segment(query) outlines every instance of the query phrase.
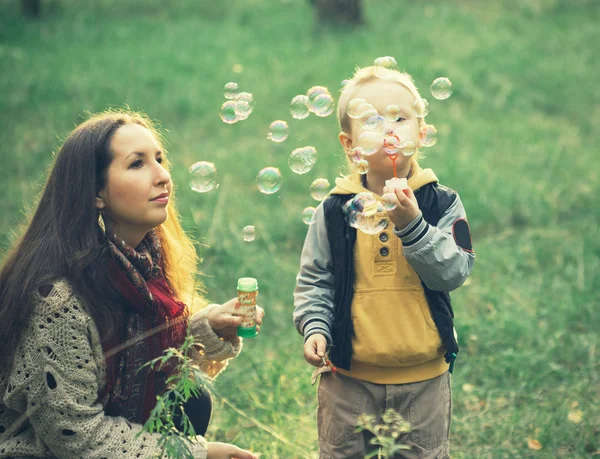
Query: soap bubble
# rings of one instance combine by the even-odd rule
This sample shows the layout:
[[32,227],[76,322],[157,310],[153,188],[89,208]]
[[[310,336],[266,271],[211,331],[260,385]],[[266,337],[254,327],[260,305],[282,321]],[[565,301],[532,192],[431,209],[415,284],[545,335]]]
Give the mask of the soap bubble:
[[382,199],[382,203],[386,211],[392,211],[398,206],[397,201],[398,201],[396,196],[394,192],[391,192],[383,194]]
[[384,117],[378,114],[374,114],[365,118],[361,118],[361,124],[364,129],[370,130],[382,133],[385,130],[386,120]]
[[222,104],[219,115],[223,122],[230,124],[236,123],[240,119],[236,113],[235,108],[235,101],[229,100]]
[[394,134],[390,134],[385,137],[383,142],[384,150],[388,155],[394,155],[398,153],[401,141],[399,137]]
[[403,155],[408,157],[414,155],[417,151],[417,147],[415,143],[415,142],[409,140],[403,142],[399,145],[399,149],[402,153]]
[[249,225],[244,227],[242,232],[243,234],[243,240],[246,242],[250,242],[254,241],[255,237],[255,226],[251,225]]
[[384,116],[388,122],[396,122],[400,117],[402,113],[400,107],[396,105],[388,105],[385,110],[384,112]]
[[434,125],[426,125],[421,128],[421,136],[420,145],[424,147],[431,147],[436,144],[438,139],[437,130]]
[[238,93],[238,84],[234,82],[229,82],[225,84],[224,89],[224,95],[226,99],[235,99]]
[[347,113],[350,118],[359,118],[361,117],[357,110],[359,106],[367,102],[365,101],[367,100],[360,98],[356,98],[349,101],[346,109]]
[[378,115],[377,110],[369,103],[364,102],[357,105],[352,105],[352,110],[349,109],[348,114],[349,117],[355,119],[362,119],[367,118],[371,116]]
[[315,207],[306,207],[302,212],[302,220],[305,224],[309,225],[315,223],[315,219],[316,211]]
[[317,152],[315,148],[311,146],[297,148],[291,152],[288,163],[292,171],[300,175],[304,174],[310,171],[315,163],[317,158]]
[[430,87],[431,93],[436,99],[440,100],[444,100],[450,97],[453,91],[452,83],[449,79],[444,77],[436,78],[432,83]]
[[290,106],[290,110],[291,114],[294,119],[304,119],[308,117],[310,113],[310,111],[307,105],[309,100],[308,96],[304,95],[296,95],[292,100]]
[[365,159],[361,159],[356,163],[356,167],[359,174],[364,175],[369,171],[370,167],[370,166],[369,162]]
[[388,56],[384,56],[375,59],[373,65],[378,67],[382,67],[393,70],[398,70],[398,66],[397,62],[394,57]]
[[266,167],[259,172],[256,179],[259,191],[265,194],[273,194],[277,192],[281,187],[282,181],[282,177],[280,172],[278,168],[272,167]]
[[383,144],[383,135],[377,132],[373,131],[365,131],[360,134],[358,138],[358,143],[364,150],[364,155],[371,155],[375,153],[380,149]]
[[247,119],[254,109],[255,102],[251,93],[241,92],[236,96],[235,101],[235,112],[241,121]]
[[319,178],[314,180],[310,186],[310,193],[313,198],[318,201],[324,200],[327,196],[330,187],[330,183],[327,179],[323,178]]
[[307,106],[310,111],[321,117],[325,117],[329,115],[333,112],[335,105],[333,98],[326,87],[320,86],[314,86],[308,90],[307,95],[308,99]]
[[429,113],[429,104],[427,100],[422,98],[415,100],[414,107],[417,119],[418,118],[422,118],[426,117]]
[[213,163],[205,161],[200,161],[189,167],[189,185],[192,190],[201,193],[209,192],[217,186],[217,171],[215,166]]
[[271,123],[269,127],[269,132],[266,137],[274,142],[280,143],[284,141],[288,138],[288,134],[289,130],[287,122],[280,120],[276,120]]
[[312,110],[317,116],[322,117],[326,117],[330,115],[334,111],[335,107],[335,102],[332,96],[328,94],[322,94],[317,97],[314,102]]
[[341,84],[340,82],[342,88],[346,87],[349,83],[350,85],[351,80],[347,79],[345,79],[341,81]]
[[[320,108],[315,105],[317,100],[320,96],[329,96],[331,99],[331,95],[327,87],[319,86],[315,86],[310,88],[307,92],[308,101],[307,105],[310,111],[316,114],[317,110],[318,112]],[[320,104],[327,105],[328,98],[320,99]]]
[[347,202],[342,209],[347,213],[350,225],[367,234],[377,234],[387,227],[387,215],[383,204],[377,200],[373,194],[369,192],[363,192],[358,194]]
[[361,146],[357,146],[352,149],[351,159],[352,159],[354,163],[356,163],[362,159],[363,159],[365,155],[364,150]]

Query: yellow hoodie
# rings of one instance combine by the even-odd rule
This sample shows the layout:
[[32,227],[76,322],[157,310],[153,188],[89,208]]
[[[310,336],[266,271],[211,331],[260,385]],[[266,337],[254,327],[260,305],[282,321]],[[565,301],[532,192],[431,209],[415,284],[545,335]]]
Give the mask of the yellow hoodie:
[[[436,377],[448,370],[440,337],[431,315],[420,279],[417,274],[404,258],[401,241],[393,232],[390,224],[382,233],[371,235],[358,231],[354,252],[355,285],[351,311],[355,334],[353,341],[353,355],[350,370],[337,369],[340,373],[358,379],[381,384],[398,384],[422,381]],[[355,175],[337,179],[332,194],[353,194],[368,191],[360,184],[360,176]],[[413,161],[415,173],[408,180],[408,185],[415,191],[426,184],[439,181],[431,169],[422,169]]]

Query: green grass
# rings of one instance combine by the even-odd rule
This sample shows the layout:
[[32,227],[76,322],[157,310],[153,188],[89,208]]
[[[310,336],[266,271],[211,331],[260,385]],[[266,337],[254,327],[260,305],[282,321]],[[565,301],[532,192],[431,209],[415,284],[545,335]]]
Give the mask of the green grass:
[[[268,458],[317,457],[315,388],[310,385],[310,369],[302,357],[302,340],[291,325],[292,295],[305,228],[299,217],[302,208],[314,204],[307,187],[318,176],[334,180],[343,164],[334,117],[296,121],[289,116],[289,100],[314,85],[327,85],[336,94],[341,80],[350,76],[355,65],[368,65],[378,56],[393,55],[432,104],[428,122],[437,125],[441,139],[421,164],[434,169],[444,184],[458,190],[467,209],[478,259],[469,283],[453,294],[462,351],[453,376],[454,402],[451,451],[456,458],[507,457],[590,457],[600,449],[600,392],[598,359],[600,242],[596,236],[598,225],[600,91],[597,83],[600,10],[594,1],[545,0],[488,2],[423,0],[418,2],[366,1],[367,27],[356,31],[316,30],[308,2],[285,0],[206,1],[100,0],[85,6],[74,0],[48,0],[43,20],[28,22],[19,17],[17,0],[0,2],[0,182],[3,190],[0,202],[0,249],[6,250],[23,218],[23,208],[33,204],[55,149],[84,114],[126,104],[160,120],[167,136],[185,227],[202,245],[204,281],[211,301],[223,301],[235,295],[236,278],[249,274],[259,279],[261,303],[268,312],[260,338],[246,341],[244,352],[219,379],[216,411],[209,437],[262,452]],[[228,126],[217,115],[226,81],[236,81],[256,97],[256,110],[246,122]],[[197,160],[212,160],[219,171],[220,187],[209,194],[198,195],[186,188],[187,168]],[[298,177],[287,168],[287,154],[301,145],[315,145],[320,155],[311,173]],[[284,176],[283,190],[272,196],[259,194],[253,179],[264,166],[279,166]],[[430,82],[439,75],[451,78],[456,91],[448,101],[436,101],[427,93]],[[272,119],[288,119],[291,137],[278,146],[266,139],[266,128]],[[251,244],[242,243],[241,229],[250,223],[257,226],[257,239]],[[571,423],[567,417],[572,410],[582,410],[582,423]],[[527,448],[528,437],[544,445],[538,452]]]

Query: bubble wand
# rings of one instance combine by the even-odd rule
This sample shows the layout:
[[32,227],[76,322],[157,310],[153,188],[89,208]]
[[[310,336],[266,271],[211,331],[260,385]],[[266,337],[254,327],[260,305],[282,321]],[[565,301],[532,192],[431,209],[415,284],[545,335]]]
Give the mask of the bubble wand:
[[400,139],[397,135],[392,133],[385,137],[384,142],[384,149],[389,156],[392,161],[393,169],[393,177],[397,179],[397,174],[396,161],[398,156],[397,152],[400,144]]

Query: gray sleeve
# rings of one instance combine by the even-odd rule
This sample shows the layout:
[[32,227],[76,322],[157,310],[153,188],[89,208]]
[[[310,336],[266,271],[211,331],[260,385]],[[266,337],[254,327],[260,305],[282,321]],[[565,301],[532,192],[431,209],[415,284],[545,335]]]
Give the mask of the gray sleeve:
[[328,240],[324,216],[323,202],[316,209],[314,223],[309,226],[302,251],[300,262],[300,270],[296,279],[296,287],[294,293],[294,310],[293,317],[297,331],[306,338],[315,333],[320,333],[327,337],[328,342],[332,343],[331,330],[333,321],[334,299],[335,287],[330,248]]
[[[408,262],[427,286],[432,290],[448,292],[456,289],[466,280],[470,273],[475,259],[475,255],[470,244],[470,235],[466,221],[466,214],[458,194],[455,200],[440,219],[437,226],[430,225],[424,219],[421,213],[405,228],[399,231],[394,227],[394,232],[402,241],[404,255]],[[455,233],[455,224],[460,221],[461,234],[460,240]],[[457,243],[457,239],[462,241],[462,246]]]

